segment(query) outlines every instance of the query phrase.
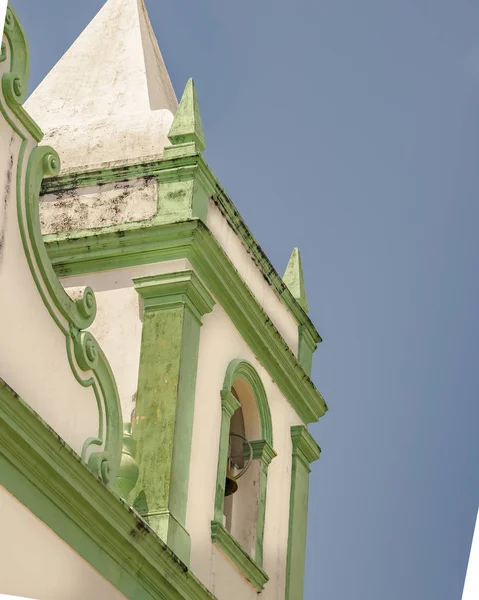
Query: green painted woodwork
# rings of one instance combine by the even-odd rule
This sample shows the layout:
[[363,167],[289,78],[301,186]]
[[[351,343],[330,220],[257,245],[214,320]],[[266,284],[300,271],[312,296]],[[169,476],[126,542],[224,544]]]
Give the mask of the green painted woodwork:
[[191,77],[187,83],[181,100],[168,136],[173,145],[189,143],[194,143],[200,152],[204,150],[206,146],[197,97],[193,79]]
[[0,379],[0,484],[64,541],[125,596],[137,600],[215,600],[192,573],[135,512],[127,507],[38,416],[4,381]]
[[[33,142],[41,140],[42,133],[21,106],[28,80],[28,47],[24,33],[14,12],[9,6],[5,25],[6,56],[10,58],[10,68],[16,70],[3,74],[0,98],[0,113],[14,132],[22,140],[17,169],[16,184],[18,225],[26,257],[31,273],[43,302],[51,317],[65,336],[67,356],[74,375],[79,384],[85,387],[92,386],[97,401],[99,416],[98,436],[85,440],[82,453],[82,459],[89,455],[89,463],[104,480],[112,485],[115,479],[121,456],[121,409],[115,381],[109,365],[95,338],[89,333],[82,330],[90,326],[95,318],[96,306],[94,294],[90,288],[86,288],[82,297],[75,301],[70,298],[61,285],[48,257],[41,234],[38,203],[42,178],[58,175],[61,163],[54,150],[46,146],[32,148]],[[104,446],[103,452],[90,452],[91,448]]]
[[[195,150],[195,145],[191,143],[165,149],[164,159],[82,172],[62,176],[47,180],[43,185],[43,193],[50,193],[73,190],[78,188],[105,183],[113,183],[143,177],[156,177],[160,185],[165,182],[185,181],[194,178],[202,189],[202,194],[191,200],[192,215],[203,219],[203,196],[213,200],[267,281],[299,324],[308,330],[316,343],[321,342],[321,338],[306,313],[293,296],[251,233],[231,200],[223,189],[200,153]],[[85,251],[93,243],[100,243],[104,234],[144,227],[166,222],[173,222],[173,217],[161,211],[149,221],[109,227],[92,231],[88,230],[45,236],[46,242],[60,242],[69,238],[84,238]]]
[[144,309],[138,388],[133,428],[133,435],[136,447],[135,456],[139,469],[138,481],[131,495],[135,499],[134,506],[152,528],[187,565],[190,553],[190,539],[185,527],[187,504],[191,446],[201,317],[213,309],[214,301],[196,274],[192,270],[134,279],[135,288],[143,299]]
[[293,296],[306,313],[308,311],[308,304],[306,294],[302,264],[300,253],[298,248],[294,248],[289,261],[284,275],[283,280]]
[[292,448],[292,460],[289,525],[287,564],[286,577],[286,600],[301,600],[303,597],[305,560],[308,506],[310,463],[318,459],[320,454],[320,449],[308,431],[305,426],[293,426],[291,430]]
[[[267,481],[267,472],[268,466],[276,454],[272,446],[273,435],[271,417],[268,401],[261,379],[250,363],[241,359],[236,359],[230,362],[226,372],[221,392],[222,412],[215,498],[214,517],[212,524],[212,541],[218,545],[234,563],[240,572],[260,591],[267,580],[266,574],[262,571],[264,530],[266,503]],[[260,473],[258,495],[258,506],[256,528],[256,547],[254,561],[248,554],[223,526],[225,482],[228,456],[230,423],[232,415],[241,405],[231,391],[233,384],[239,379],[246,381],[254,396],[259,416],[262,440],[252,441],[253,460],[260,460]]]
[[213,521],[211,525],[212,536],[212,540],[236,566],[248,581],[253,585],[257,592],[261,592],[269,579],[268,575],[260,568],[223,526],[220,522]]
[[56,237],[46,236],[48,252],[57,273],[61,276],[100,271],[130,266],[184,258],[188,259],[203,281],[207,282],[208,287],[286,398],[305,423],[316,421],[326,412],[327,407],[322,397],[272,322],[265,313],[207,227],[199,219],[184,222],[139,228],[125,228],[120,232],[110,232],[97,235],[91,232],[83,237],[76,237],[72,234]]

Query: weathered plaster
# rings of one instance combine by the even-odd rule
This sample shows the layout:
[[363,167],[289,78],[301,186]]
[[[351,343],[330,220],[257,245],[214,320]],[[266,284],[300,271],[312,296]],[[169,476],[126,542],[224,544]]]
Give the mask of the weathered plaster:
[[43,234],[58,233],[78,229],[90,229],[115,225],[122,223],[143,221],[153,216],[156,212],[158,188],[156,179],[152,178],[145,179],[141,178],[133,181],[99,185],[63,192],[52,193],[42,196],[40,203],[40,218]]
[[161,155],[164,147],[169,144],[167,137],[177,106],[177,100],[147,15],[143,0],[108,0],[94,19],[33,93],[26,103],[26,108],[39,123],[45,133],[45,143],[55,146],[61,157],[64,173],[82,167]]

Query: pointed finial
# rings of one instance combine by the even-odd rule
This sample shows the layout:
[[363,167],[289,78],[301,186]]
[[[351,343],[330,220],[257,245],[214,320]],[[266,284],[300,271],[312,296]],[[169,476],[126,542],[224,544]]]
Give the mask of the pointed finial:
[[301,306],[305,312],[308,312],[308,306],[301,259],[300,253],[298,248],[294,248],[289,261],[284,275],[283,280],[293,296]]
[[205,142],[198,102],[193,79],[190,78],[187,83],[175,117],[173,123],[169,132],[168,137],[172,144],[175,145],[191,142],[196,144],[200,152],[205,149]]

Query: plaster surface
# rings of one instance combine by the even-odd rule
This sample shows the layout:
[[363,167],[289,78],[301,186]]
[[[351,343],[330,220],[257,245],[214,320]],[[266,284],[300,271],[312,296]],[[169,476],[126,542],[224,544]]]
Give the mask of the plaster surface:
[[4,488],[0,485],[0,529],[1,533],[0,556],[0,591],[15,597],[20,596],[37,600],[83,600],[95,598],[105,600],[126,600],[124,596],[57,535]]
[[177,100],[147,14],[143,0],[108,0],[101,10],[28,99],[25,106],[46,133],[43,143],[52,145],[59,152],[64,172],[86,167],[93,168],[101,165],[134,160],[148,156],[159,156],[168,142],[166,137],[177,109]]
[[212,312],[204,316],[201,330],[189,486],[188,497],[195,500],[189,502],[186,522],[191,538],[191,568],[200,579],[221,600],[254,600],[258,595],[222,551],[211,544],[211,522],[213,518],[221,417],[221,402],[220,393],[227,367],[232,359],[241,358],[250,362],[257,371],[263,383],[270,407],[273,429],[273,446],[277,454],[268,468],[268,482],[266,503],[263,556],[263,567],[270,579],[260,597],[270,600],[284,597],[289,514],[289,502],[291,475],[291,457],[292,447],[289,428],[302,422],[251,351],[220,306],[216,305]]
[[146,220],[156,214],[158,189],[156,178],[142,179],[124,182],[91,186],[42,196],[40,203],[40,219],[43,234],[57,233],[81,229],[90,229]]

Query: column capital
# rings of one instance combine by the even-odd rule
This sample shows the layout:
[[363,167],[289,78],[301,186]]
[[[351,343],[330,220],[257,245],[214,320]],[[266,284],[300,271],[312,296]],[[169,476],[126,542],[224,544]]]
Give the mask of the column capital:
[[171,273],[165,273],[133,279],[135,289],[143,299],[145,311],[169,309],[181,306],[186,306],[200,322],[202,316],[212,311],[215,301],[194,270],[185,270]]

